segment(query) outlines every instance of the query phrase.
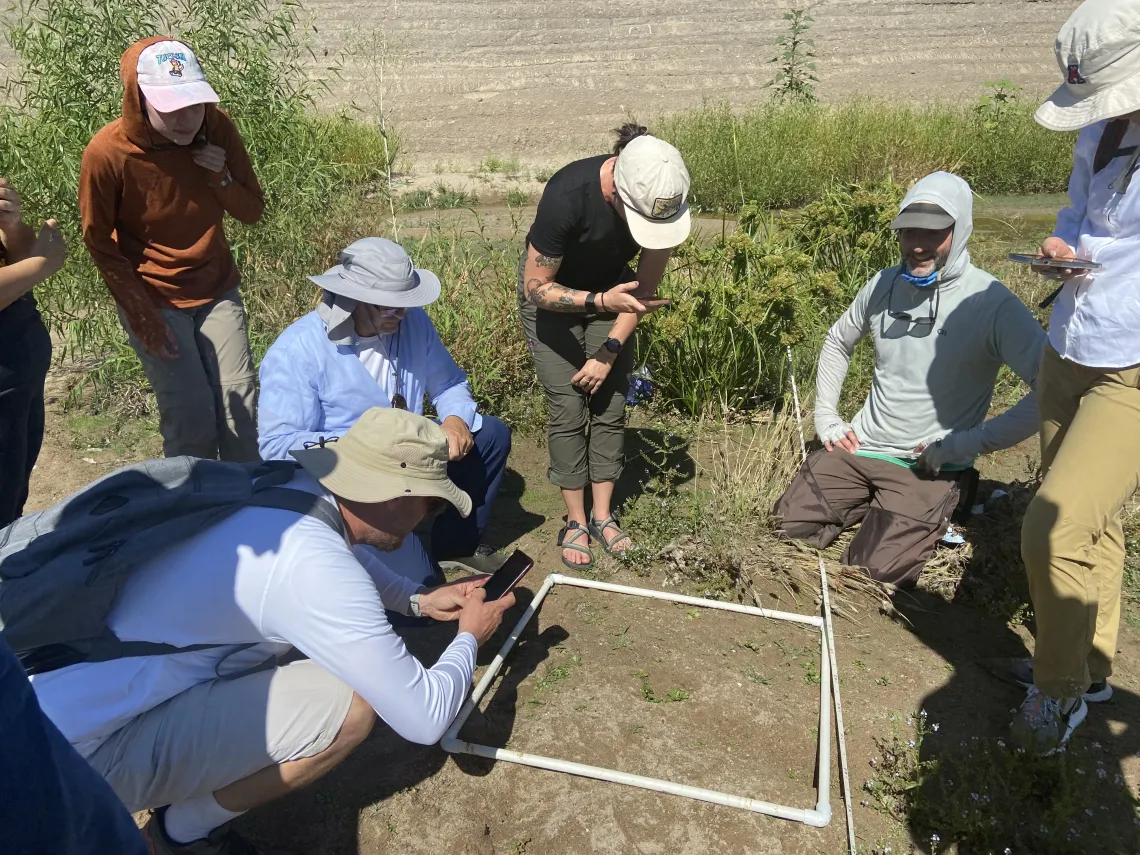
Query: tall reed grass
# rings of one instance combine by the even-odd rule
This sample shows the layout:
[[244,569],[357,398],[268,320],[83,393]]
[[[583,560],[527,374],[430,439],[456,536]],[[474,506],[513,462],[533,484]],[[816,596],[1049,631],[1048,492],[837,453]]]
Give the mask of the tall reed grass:
[[1047,131],[1032,121],[1033,105],[1010,96],[1000,103],[910,105],[905,103],[861,100],[835,105],[777,101],[736,112],[726,104],[712,104],[667,116],[656,122],[655,132],[680,148],[693,179],[691,201],[707,210],[738,210],[745,201],[754,201],[766,208],[793,208],[817,198],[833,184],[887,179],[906,183],[938,169],[952,170],[968,180],[978,193],[1021,194],[1064,191],[1071,166],[1074,136]]

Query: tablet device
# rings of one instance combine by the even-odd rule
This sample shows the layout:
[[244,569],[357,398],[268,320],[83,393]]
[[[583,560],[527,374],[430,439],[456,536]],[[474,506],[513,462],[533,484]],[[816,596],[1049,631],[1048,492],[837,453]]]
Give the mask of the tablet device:
[[1095,262],[1073,259],[1042,258],[1033,254],[1019,253],[1009,253],[1008,260],[1017,263],[1053,268],[1076,270],[1095,270],[1100,268],[1101,264]]

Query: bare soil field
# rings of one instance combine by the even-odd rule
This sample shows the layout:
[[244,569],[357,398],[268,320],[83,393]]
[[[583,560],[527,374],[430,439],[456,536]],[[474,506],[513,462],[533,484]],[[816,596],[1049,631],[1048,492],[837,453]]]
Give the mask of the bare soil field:
[[[519,156],[526,162],[554,162],[605,145],[607,131],[629,114],[643,119],[712,99],[744,106],[765,99],[776,38],[787,30],[782,15],[793,6],[812,6],[821,99],[864,96],[917,100],[979,97],[985,82],[1007,78],[1035,93],[1051,88],[1058,76],[1052,49],[1055,32],[1078,3],[1068,0],[833,0],[812,4],[769,0],[628,0],[619,4],[587,0],[524,2],[517,0],[395,0],[347,3],[342,0],[305,0],[317,28],[318,56],[333,56],[357,39],[381,32],[398,48],[386,99],[409,142],[418,169],[440,162],[467,165],[488,154]],[[373,67],[364,57],[348,58],[341,80],[331,82],[330,106],[354,101],[367,112],[379,91]]]

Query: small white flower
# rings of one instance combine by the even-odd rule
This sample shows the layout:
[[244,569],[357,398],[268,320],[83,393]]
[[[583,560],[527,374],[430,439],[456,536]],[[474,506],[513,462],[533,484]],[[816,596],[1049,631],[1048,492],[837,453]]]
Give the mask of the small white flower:
[[905,721],[906,725],[909,727],[913,726],[913,720],[912,718],[908,716]]
[[935,844],[939,842],[940,842],[940,838],[937,834],[933,834],[930,839],[931,843]]
[[1002,748],[1006,748],[1006,744],[1002,739],[998,739],[997,741],[997,745]]
[[924,708],[922,711],[921,709],[919,715],[924,719],[926,718],[928,714],[926,710]]
[[908,747],[912,749],[916,748],[916,742],[913,740],[908,740]]
[[1003,851],[1005,855],[1012,855],[1012,851],[1009,847],[1005,847]]
[[933,723],[935,724],[932,724],[931,728],[933,732],[938,732],[940,727],[938,723]]

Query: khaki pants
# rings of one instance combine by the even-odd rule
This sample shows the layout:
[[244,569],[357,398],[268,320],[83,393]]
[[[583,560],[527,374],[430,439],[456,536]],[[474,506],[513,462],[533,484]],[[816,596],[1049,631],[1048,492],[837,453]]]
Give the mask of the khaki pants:
[[198,684],[132,720],[110,736],[86,759],[106,780],[131,812],[167,805],[206,795],[270,766],[315,756],[326,750],[336,738],[352,704],[353,692],[348,686],[311,661],[303,660],[240,677]]
[[1122,370],[1094,369],[1063,360],[1052,347],[1047,347],[1036,387],[1041,419],[1043,484],[1027,509],[1022,532],[1022,549],[1036,621],[1035,684],[1045,695],[1067,699],[1083,693],[1093,681],[1104,681],[1111,675],[1119,625],[1121,589],[1125,554],[1122,510],[1140,481],[1140,366]]
[[149,353],[134,335],[121,311],[120,318],[157,398],[165,457],[189,456],[230,461],[251,461],[259,459],[256,425],[256,376],[249,344],[246,313],[236,288],[217,300],[195,308],[163,310],[162,314],[177,340],[179,357],[169,362]]
[[929,475],[884,460],[854,455],[838,449],[829,452],[821,449],[810,455],[772,510],[778,527],[790,537],[804,540],[822,550],[836,540],[842,531],[859,523],[860,527],[841,559],[844,564],[866,568],[872,579],[897,585],[916,579],[945,531],[958,502],[960,471]]

